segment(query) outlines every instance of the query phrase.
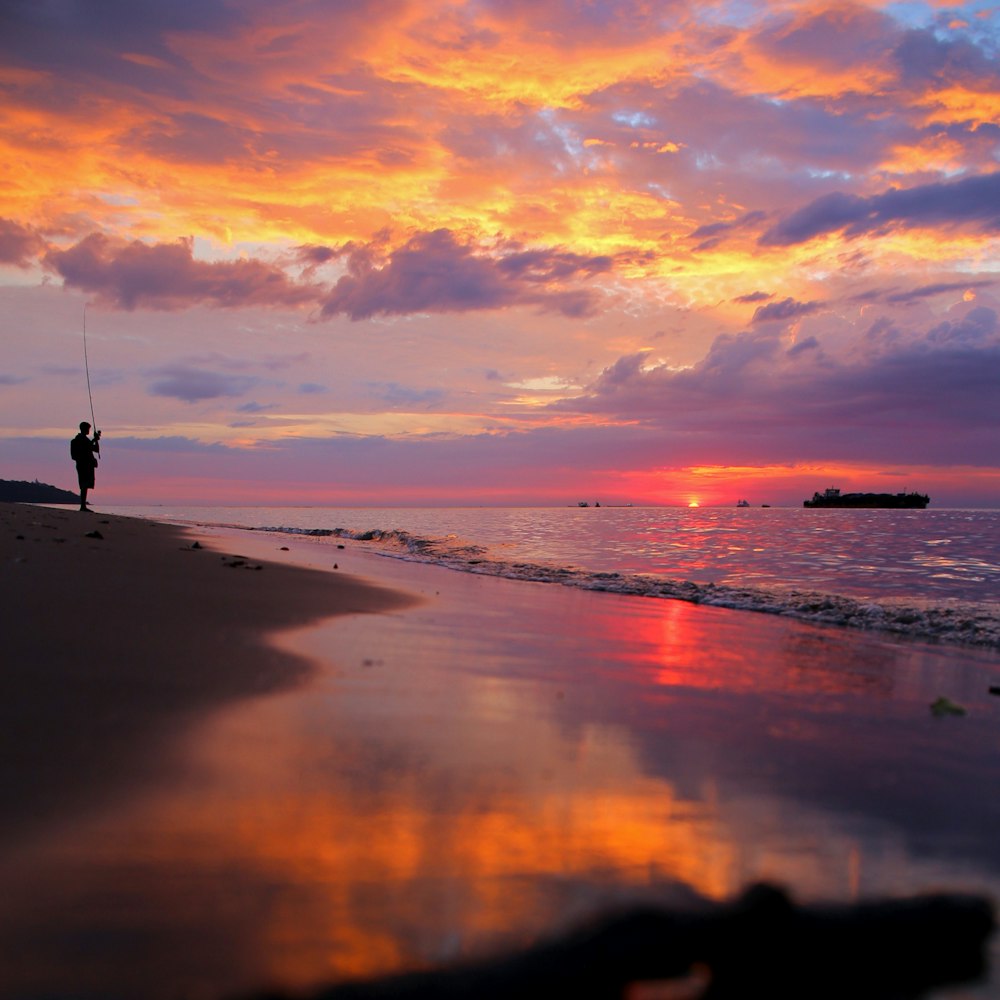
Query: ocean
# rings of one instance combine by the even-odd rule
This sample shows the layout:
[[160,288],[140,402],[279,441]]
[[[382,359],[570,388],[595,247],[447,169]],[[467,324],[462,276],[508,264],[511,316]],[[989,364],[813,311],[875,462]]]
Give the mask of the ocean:
[[[149,670],[141,648],[119,651],[112,614],[93,637],[97,657],[126,656],[124,676],[162,700],[160,722],[136,732],[133,752],[115,755],[123,709],[98,712],[85,741],[69,726],[73,767],[100,762],[99,795],[79,808],[74,780],[59,820],[0,864],[0,937],[0,966],[18,964],[37,995],[78,995],[83,974],[93,997],[246,996],[271,983],[304,990],[339,979],[449,963],[519,948],[631,903],[676,906],[695,897],[724,902],[759,880],[783,886],[797,902],[884,900],[934,891],[966,892],[1000,901],[1000,646],[997,641],[1000,511],[883,511],[774,508],[186,508],[161,506],[108,511],[197,526],[227,526],[211,540],[226,553],[288,551],[289,563],[371,575],[378,585],[412,594],[415,603],[395,612],[335,615],[269,638],[275,653],[292,671],[279,686],[248,670],[243,694],[197,712],[175,707],[178,676]],[[993,936],[988,980],[934,992],[940,1000],[994,1000],[1000,996],[1000,938]],[[239,662],[247,637],[222,624],[187,675],[211,674],[220,654]],[[178,564],[214,572],[224,592],[239,561],[177,553]],[[63,704],[71,724],[77,707],[59,685],[44,684],[41,697]],[[266,596],[273,585],[268,570],[248,581]],[[106,694],[110,704],[128,704],[128,685]],[[100,560],[103,541],[83,551]],[[106,697],[99,673],[94,704]]]
[[458,571],[783,615],[812,622],[993,647],[1000,646],[1000,509],[883,510],[748,508],[605,507],[491,507],[115,507],[112,512],[189,524],[219,524],[253,530],[312,536],[321,545],[348,538],[385,557],[438,564]]

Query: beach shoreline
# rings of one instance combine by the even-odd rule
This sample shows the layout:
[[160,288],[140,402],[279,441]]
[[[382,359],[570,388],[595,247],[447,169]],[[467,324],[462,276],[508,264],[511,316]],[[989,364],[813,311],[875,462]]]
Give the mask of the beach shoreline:
[[373,614],[409,606],[415,598],[346,575],[243,556],[241,548],[206,533],[145,520],[62,508],[0,503],[0,600],[4,609],[4,669],[0,674],[0,747],[3,830],[8,833],[64,815],[70,803],[93,805],[124,784],[146,780],[165,741],[179,727],[232,701],[274,693],[304,682],[315,665],[277,646],[271,636],[328,618],[352,614]]
[[998,568],[993,542],[997,525],[988,519],[977,525],[968,519],[976,512],[937,512],[934,522],[922,517],[912,532],[891,518],[854,518],[838,527],[835,550],[829,544],[831,525],[812,523],[809,511],[765,510],[758,519],[730,509],[701,512],[690,518],[687,511],[622,509],[609,519],[575,521],[576,510],[483,508],[474,510],[430,509],[252,508],[125,508],[121,513],[196,525],[202,530],[275,538],[275,545],[319,553],[346,546],[353,556],[372,556],[375,578],[382,578],[386,561],[406,561],[486,576],[772,615],[902,639],[1000,651],[1000,609],[989,581]]

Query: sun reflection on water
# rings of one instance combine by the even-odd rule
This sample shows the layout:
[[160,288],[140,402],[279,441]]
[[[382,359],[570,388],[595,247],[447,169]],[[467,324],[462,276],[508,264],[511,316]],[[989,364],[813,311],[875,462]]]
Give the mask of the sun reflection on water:
[[[131,972],[95,951],[84,970],[69,964],[70,975],[166,997],[183,985],[218,994],[276,984],[286,988],[440,962],[529,942],[614,902],[630,898],[676,899],[680,889],[723,900],[760,877],[778,880],[805,898],[851,898],[868,893],[907,891],[935,882],[997,886],[996,804],[968,798],[966,789],[997,776],[986,734],[1000,716],[990,699],[974,694],[981,674],[958,671],[938,650],[906,647],[766,618],[753,620],[716,609],[452,576],[447,578],[463,598],[461,610],[447,598],[398,615],[342,620],[288,638],[293,648],[322,662],[322,670],[302,689],[234,706],[191,729],[172,776],[101,815],[71,823],[8,858],[0,932],[15,930],[26,983],[59,939],[100,932],[108,943],[141,945],[144,958]],[[946,676],[954,696],[979,712],[947,732],[927,716],[928,695]],[[955,822],[963,832],[961,857],[951,855]]]

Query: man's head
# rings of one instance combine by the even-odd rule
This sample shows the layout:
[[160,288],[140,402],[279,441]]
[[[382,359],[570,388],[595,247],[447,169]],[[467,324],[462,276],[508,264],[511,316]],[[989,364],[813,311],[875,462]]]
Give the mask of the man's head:
[[91,424],[85,421],[80,423],[79,428],[82,433],[87,434],[91,428]]

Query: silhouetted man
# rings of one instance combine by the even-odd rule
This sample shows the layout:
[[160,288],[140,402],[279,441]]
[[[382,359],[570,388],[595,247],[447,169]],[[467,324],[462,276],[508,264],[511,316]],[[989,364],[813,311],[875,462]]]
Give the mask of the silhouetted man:
[[76,465],[78,477],[81,505],[80,511],[89,511],[87,504],[88,491],[94,488],[95,482],[95,470],[98,464],[96,456],[100,449],[99,444],[101,433],[98,429],[92,439],[88,436],[91,428],[89,422],[81,422],[79,426],[80,432],[71,442],[71,456]]

